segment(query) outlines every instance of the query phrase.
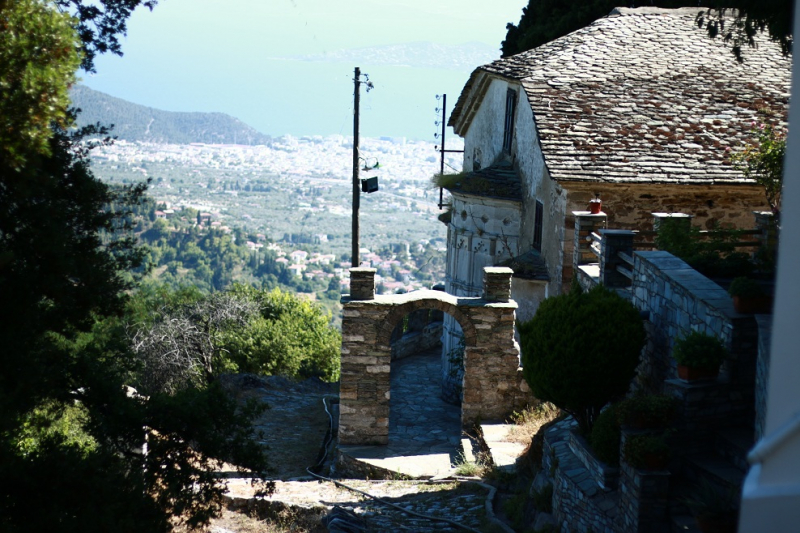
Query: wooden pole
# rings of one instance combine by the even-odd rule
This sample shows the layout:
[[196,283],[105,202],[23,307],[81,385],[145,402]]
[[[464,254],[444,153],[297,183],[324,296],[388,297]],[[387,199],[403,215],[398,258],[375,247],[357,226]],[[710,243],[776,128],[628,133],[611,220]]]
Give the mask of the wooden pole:
[[353,129],[354,133],[353,142],[353,185],[352,208],[352,248],[351,267],[360,267],[359,226],[360,190],[359,173],[359,116],[360,94],[360,77],[361,73],[359,67],[355,67],[354,76],[354,124]]

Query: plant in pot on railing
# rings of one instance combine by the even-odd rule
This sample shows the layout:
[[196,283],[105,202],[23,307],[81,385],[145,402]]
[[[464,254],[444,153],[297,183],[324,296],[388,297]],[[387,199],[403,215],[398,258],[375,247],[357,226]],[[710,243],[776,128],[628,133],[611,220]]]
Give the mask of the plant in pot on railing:
[[705,479],[704,478],[691,494],[689,498],[684,499],[683,503],[688,507],[694,516],[700,531],[704,533],[736,533],[738,524],[739,487],[733,487],[728,490],[722,490]]
[[676,341],[672,354],[678,364],[678,377],[686,381],[693,381],[703,379],[715,379],[718,375],[720,366],[727,356],[728,352],[723,344],[717,337],[696,331],[693,331],[683,338]]
[[635,468],[645,470],[662,470],[667,468],[671,455],[669,446],[666,439],[666,435],[657,433],[642,433],[640,434],[633,434],[626,438],[623,450],[623,456],[628,464]]
[[746,277],[738,277],[734,279],[729,288],[729,292],[733,298],[734,307],[737,312],[745,314],[766,313],[770,313],[772,306],[772,298],[757,281]]
[[675,417],[677,412],[677,405],[675,399],[666,395],[659,395],[638,393],[618,403],[616,411],[620,425],[633,429],[659,429],[668,427]]

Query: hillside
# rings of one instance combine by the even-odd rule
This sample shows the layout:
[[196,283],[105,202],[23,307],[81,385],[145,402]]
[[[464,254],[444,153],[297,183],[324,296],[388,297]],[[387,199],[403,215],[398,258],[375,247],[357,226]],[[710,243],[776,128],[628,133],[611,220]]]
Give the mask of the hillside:
[[99,122],[105,125],[114,124],[113,134],[122,140],[177,144],[199,143],[216,144],[267,145],[272,141],[270,137],[261,133],[234,117],[221,113],[183,112],[169,112],[135,104],[89,88],[83,85],[76,85],[71,89],[72,105],[83,110],[77,120],[80,126]]

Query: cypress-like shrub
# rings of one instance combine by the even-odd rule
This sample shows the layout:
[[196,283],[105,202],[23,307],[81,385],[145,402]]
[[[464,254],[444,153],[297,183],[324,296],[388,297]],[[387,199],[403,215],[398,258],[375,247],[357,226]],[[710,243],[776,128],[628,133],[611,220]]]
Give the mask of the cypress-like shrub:
[[638,310],[630,303],[612,291],[598,285],[587,292],[576,291],[543,300],[533,319],[520,325],[523,373],[534,394],[539,400],[551,402],[574,417],[584,435],[589,436],[595,419],[605,405],[625,394],[634,375],[645,339],[645,332]]

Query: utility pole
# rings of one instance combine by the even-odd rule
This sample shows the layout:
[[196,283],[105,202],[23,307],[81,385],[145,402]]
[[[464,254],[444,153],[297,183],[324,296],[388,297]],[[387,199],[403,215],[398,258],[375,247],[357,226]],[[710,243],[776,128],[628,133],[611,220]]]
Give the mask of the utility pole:
[[359,116],[360,94],[360,79],[361,73],[359,67],[355,67],[354,74],[354,124],[353,129],[354,133],[353,142],[353,178],[352,215],[352,246],[351,267],[360,267],[359,224],[360,191],[359,174]]

